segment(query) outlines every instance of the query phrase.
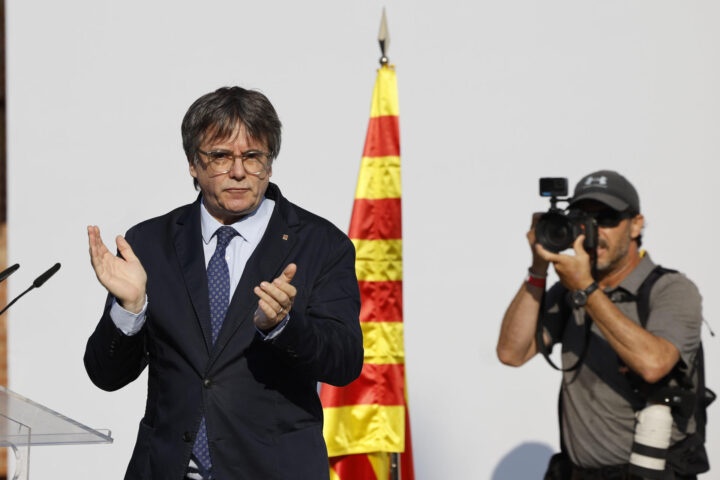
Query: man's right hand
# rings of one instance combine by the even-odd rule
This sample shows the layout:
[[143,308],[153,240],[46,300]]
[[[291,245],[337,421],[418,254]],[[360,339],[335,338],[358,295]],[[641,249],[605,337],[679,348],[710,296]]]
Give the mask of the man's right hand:
[[88,226],[89,249],[91,262],[98,280],[117,300],[120,305],[126,310],[133,313],[139,313],[145,304],[147,275],[141,263],[132,250],[128,242],[120,234],[116,238],[116,243],[120,256],[113,255],[101,240],[100,232],[98,226]]
[[533,259],[531,268],[531,272],[539,276],[543,276],[547,274],[549,262],[540,256],[537,251],[535,246],[537,242],[535,231],[536,226],[540,218],[545,212],[535,212],[532,217],[531,227],[526,236],[527,236]]

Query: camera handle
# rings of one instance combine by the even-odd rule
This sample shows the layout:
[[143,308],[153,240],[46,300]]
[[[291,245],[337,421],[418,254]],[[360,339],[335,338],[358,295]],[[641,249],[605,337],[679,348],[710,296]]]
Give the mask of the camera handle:
[[557,205],[558,202],[565,202],[569,203],[572,199],[571,197],[561,198],[558,197],[554,195],[553,194],[550,198],[550,204],[551,206],[550,211],[558,210],[563,211],[563,209],[558,208]]

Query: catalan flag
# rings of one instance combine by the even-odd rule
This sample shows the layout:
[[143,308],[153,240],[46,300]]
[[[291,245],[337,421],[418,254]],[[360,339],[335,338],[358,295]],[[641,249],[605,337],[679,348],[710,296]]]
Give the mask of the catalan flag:
[[360,317],[364,340],[365,361],[361,376],[348,386],[340,388],[322,384],[320,395],[325,415],[324,434],[330,458],[330,480],[388,480],[390,473],[390,453],[400,453],[400,479],[414,480],[406,389],[403,331],[402,278],[401,171],[396,74],[393,66],[383,65],[378,72],[372,100],[371,113],[356,191],[349,235],[356,248],[356,271],[359,283],[362,303]]

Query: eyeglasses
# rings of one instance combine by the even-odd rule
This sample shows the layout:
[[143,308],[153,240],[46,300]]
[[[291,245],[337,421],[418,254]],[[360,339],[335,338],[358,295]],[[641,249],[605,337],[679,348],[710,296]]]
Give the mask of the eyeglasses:
[[595,219],[598,227],[610,228],[615,227],[625,219],[633,218],[634,214],[628,211],[620,212],[610,209],[605,209],[595,212],[585,212]]
[[234,156],[231,152],[220,150],[216,150],[208,152],[198,149],[197,152],[209,158],[208,162],[203,164],[206,167],[216,176],[230,172],[234,166],[236,158],[240,158],[242,162],[243,168],[247,174],[255,176],[262,180],[266,178],[268,171],[268,165],[270,157],[270,153],[257,150],[250,150]]

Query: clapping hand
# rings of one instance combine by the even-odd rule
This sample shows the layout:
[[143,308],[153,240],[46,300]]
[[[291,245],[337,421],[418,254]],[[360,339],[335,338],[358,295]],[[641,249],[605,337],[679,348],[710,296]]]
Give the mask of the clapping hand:
[[297,266],[291,262],[284,270],[281,275],[272,281],[272,283],[264,282],[254,288],[254,293],[259,297],[257,309],[254,316],[254,322],[257,328],[264,331],[270,330],[282,321],[291,310],[297,291],[294,286],[290,284],[297,270]]
[[134,253],[128,242],[120,234],[116,238],[116,244],[120,256],[113,255],[102,241],[99,228],[95,226],[88,226],[89,249],[91,262],[98,280],[117,300],[120,305],[129,312],[136,313],[140,312],[145,302],[147,275],[141,263]]

